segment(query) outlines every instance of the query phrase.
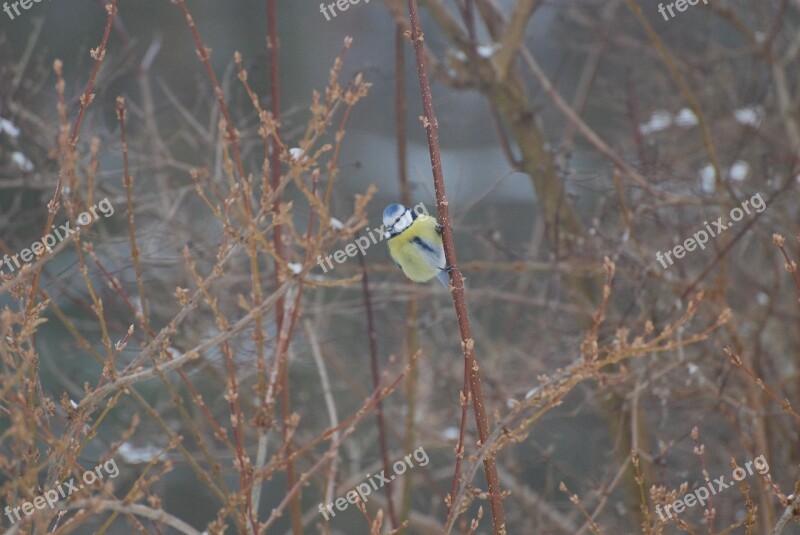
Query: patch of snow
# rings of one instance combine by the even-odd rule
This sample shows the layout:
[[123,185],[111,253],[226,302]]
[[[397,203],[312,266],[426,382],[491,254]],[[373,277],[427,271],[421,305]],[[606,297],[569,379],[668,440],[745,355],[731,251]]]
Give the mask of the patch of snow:
[[716,184],[715,181],[715,172],[713,166],[707,163],[700,171],[701,188],[704,192],[709,193],[714,193]]
[[698,119],[692,110],[688,108],[683,108],[675,115],[674,120],[674,124],[678,126],[685,127],[689,127],[697,125],[699,123]]
[[30,159],[22,153],[18,151],[14,151],[11,155],[12,161],[23,171],[29,172],[34,170],[34,166]]
[[289,151],[291,158],[295,161],[300,161],[301,163],[307,161],[307,158],[304,157],[305,151],[300,148],[290,148]]
[[737,181],[743,181],[749,174],[750,167],[748,163],[744,161],[739,160],[732,165],[730,169],[730,176],[732,180]]
[[119,447],[118,452],[122,458],[126,463],[135,464],[150,462],[161,450],[161,448],[151,445],[137,447],[127,442],[125,442]]
[[669,112],[662,110],[657,110],[653,112],[648,123],[639,125],[640,132],[644,135],[663,130],[672,125],[672,118]]
[[734,119],[740,124],[755,127],[760,126],[764,113],[763,107],[759,106],[747,106],[749,107],[740,108],[734,111]]
[[476,48],[477,52],[479,56],[485,58],[490,58],[501,46],[496,43],[491,45],[481,45]]
[[20,129],[17,127],[10,121],[0,116],[0,133],[4,132],[8,134],[11,138],[18,138],[20,134]]
[[448,440],[452,440],[456,439],[460,436],[460,432],[459,428],[450,426],[446,428],[442,431],[442,435],[444,439]]

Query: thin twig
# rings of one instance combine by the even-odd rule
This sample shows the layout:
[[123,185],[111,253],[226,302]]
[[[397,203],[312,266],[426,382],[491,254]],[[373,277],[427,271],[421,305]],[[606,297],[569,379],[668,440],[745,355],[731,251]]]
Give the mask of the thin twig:
[[793,500],[785,509],[783,513],[770,533],[770,535],[780,535],[792,520],[800,516],[800,493],[798,493]]
[[[369,283],[364,254],[358,254],[362,277],[362,293],[367,323],[367,331],[370,356],[370,364],[373,383],[373,388],[377,388],[380,382],[380,376],[377,345],[377,334],[375,327]],[[391,464],[389,457],[382,402],[378,401],[376,405],[375,412],[378,428],[381,457],[385,472],[390,473]],[[391,481],[385,485],[388,505],[388,511],[392,529],[397,529],[398,525],[397,516],[395,512],[392,494],[393,485]]]

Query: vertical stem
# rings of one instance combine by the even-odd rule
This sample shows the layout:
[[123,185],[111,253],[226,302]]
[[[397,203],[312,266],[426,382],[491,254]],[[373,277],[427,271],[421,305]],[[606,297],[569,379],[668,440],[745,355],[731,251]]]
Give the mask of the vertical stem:
[[407,141],[405,116],[406,108],[405,85],[405,74],[404,33],[403,26],[398,23],[395,30],[395,127],[397,143],[397,153],[398,175],[400,185],[401,201],[406,206],[411,206],[411,195],[407,169]]
[[[380,377],[378,361],[376,338],[377,334],[374,327],[374,321],[368,277],[364,254],[359,254],[359,263],[362,274],[362,290],[367,321],[367,327],[369,343],[371,370],[374,390],[380,386]],[[377,400],[375,411],[379,434],[379,443],[383,467],[386,473],[391,473],[390,469],[391,465],[389,460],[385,426],[383,415],[382,400]],[[389,516],[393,531],[398,524],[394,506],[392,491],[392,481],[385,484]]]
[[[276,124],[276,131],[272,141],[272,148],[269,166],[272,190],[278,189],[281,179],[280,146],[279,139],[281,113],[280,108],[279,70],[276,0],[267,0],[267,44],[270,66],[270,81],[271,111]],[[284,440],[289,437],[288,421],[291,413],[291,402],[288,375],[288,369],[281,375],[280,390],[282,425]],[[278,287],[282,282],[283,278],[281,262],[284,258],[283,238],[281,225],[275,225],[273,233],[273,242],[276,256],[279,260],[275,267],[275,282]],[[301,503],[301,494],[299,490],[292,498],[290,508],[293,534],[302,535],[303,531]],[[284,316],[284,300],[280,299],[275,309],[277,332],[281,332]],[[287,488],[295,487],[296,477],[294,464],[291,460],[287,462]],[[278,215],[282,197],[279,193],[275,197],[273,205],[273,216]],[[293,450],[290,443],[286,443],[285,456],[291,457]]]
[[[404,206],[412,206],[411,193],[407,170],[407,139],[405,115],[406,107],[405,80],[404,26],[397,22],[395,32],[395,125],[397,148],[398,177],[400,184],[401,201]],[[409,372],[405,390],[407,409],[406,420],[405,451],[411,451],[415,448],[416,434],[415,430],[416,407],[418,383],[418,368],[413,366]],[[406,315],[406,351],[410,363],[418,348],[416,321],[417,317],[417,299],[412,297],[408,303]],[[400,522],[405,522],[409,519],[411,506],[411,491],[413,487],[413,477],[407,477],[402,480]],[[404,535],[407,528],[401,527],[397,535]]]
[[[411,29],[411,41],[415,52],[424,116],[423,123],[426,130],[437,202],[438,221],[443,227],[442,237],[447,265],[451,268],[450,277],[450,288],[453,299],[461,336],[461,343],[466,365],[470,372],[469,379],[474,411],[480,444],[484,443],[490,434],[480,376],[464,293],[463,278],[457,263],[448,204],[445,190],[438,136],[438,125],[435,115],[431,90],[426,67],[423,35],[421,31],[416,0],[408,0]],[[494,533],[505,535],[506,531],[504,510],[495,458],[492,453],[484,458],[484,469],[486,474]],[[452,504],[456,509],[459,504]]]

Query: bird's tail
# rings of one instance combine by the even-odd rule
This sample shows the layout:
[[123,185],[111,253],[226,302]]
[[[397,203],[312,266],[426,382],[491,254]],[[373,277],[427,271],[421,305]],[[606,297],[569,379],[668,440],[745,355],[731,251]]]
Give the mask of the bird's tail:
[[445,288],[449,289],[450,285],[449,277],[449,273],[448,272],[444,270],[440,270],[436,277],[439,281]]

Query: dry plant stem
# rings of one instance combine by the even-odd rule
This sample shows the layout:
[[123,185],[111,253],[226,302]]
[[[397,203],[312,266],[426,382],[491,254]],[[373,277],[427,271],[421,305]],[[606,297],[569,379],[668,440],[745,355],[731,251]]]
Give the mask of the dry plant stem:
[[[128,504],[133,503],[144,497],[147,484],[146,475],[159,464],[163,462],[162,458],[173,444],[176,444],[179,440],[171,436],[172,441],[168,447],[163,449],[151,459],[141,472],[135,483],[126,494],[123,498],[119,499],[118,503]],[[131,517],[131,512],[115,510],[113,514],[109,515],[105,522],[93,535],[104,535],[119,515],[121,512]],[[112,452],[116,454],[117,449]]]
[[720,250],[715,257],[709,264],[694,280],[686,289],[681,296],[681,299],[685,299],[696,289],[699,284],[727,254],[730,250],[758,220],[761,216],[772,203],[776,199],[795,184],[794,178],[789,178],[781,188],[770,196],[766,201],[764,211],[757,213],[750,219],[746,223],[733,238],[728,241]]
[[601,535],[598,524],[592,520],[588,512],[581,502],[579,496],[576,494],[572,494],[565,483],[561,482],[559,488],[576,507],[584,518],[586,519],[586,525],[588,525],[590,530],[596,535]]
[[[126,215],[128,222],[131,253],[137,280],[137,287],[141,308],[141,315],[139,319],[146,333],[151,333],[149,321],[146,295],[145,293],[140,258],[140,251],[136,242],[132,186],[133,180],[130,174],[129,167],[128,147],[126,125],[126,114],[125,101],[124,97],[117,97],[117,113],[121,136],[121,148],[123,157],[124,179],[124,184],[127,200]],[[133,311],[137,316],[139,315],[134,306]]]
[[[71,240],[75,248],[78,262],[78,268],[82,277],[92,303],[91,308],[93,314],[97,317],[100,327],[102,343],[106,351],[106,356],[104,360],[104,370],[94,388],[99,388],[108,378],[116,376],[116,371],[112,369],[114,365],[115,357],[114,348],[110,336],[102,301],[98,295],[91,280],[85,258],[84,248],[91,254],[91,244],[81,245],[81,233],[76,231]],[[50,485],[54,484],[55,479],[63,479],[65,471],[64,463],[65,459],[60,455],[55,457],[48,471],[48,481]],[[77,440],[78,433],[82,426],[74,426],[65,433],[72,440]],[[67,453],[67,457],[75,458],[88,442],[88,437],[80,446]],[[71,201],[66,197],[65,206],[71,220],[75,219],[74,209]],[[40,384],[37,381],[36,385],[43,400],[44,398]],[[38,372],[38,360],[31,369]],[[41,311],[41,305],[34,310]],[[35,391],[31,388],[30,393]]]
[[[251,483],[251,469],[250,458],[245,452],[244,427],[245,423],[240,401],[240,395],[233,352],[229,342],[225,340],[221,346],[221,351],[224,357],[228,378],[226,398],[229,402],[231,426],[233,431],[236,456],[234,465],[239,474],[239,490],[245,493],[245,510],[242,515],[249,520],[249,524],[246,524],[251,534],[257,533],[257,512],[253,511],[252,493],[246,491]],[[228,327],[228,322],[215,306],[211,306],[218,327],[223,333]],[[215,302],[211,299],[207,299],[210,305]]]
[[[604,7],[601,15],[602,19],[601,27],[596,34],[595,43],[584,64],[571,104],[571,107],[579,117],[585,107],[600,61],[606,48],[611,30],[611,25],[622,0],[610,0]],[[573,149],[576,126],[574,122],[568,122],[564,129],[559,146],[559,152],[564,160]],[[637,129],[634,134],[639,134]]]
[[529,487],[501,465],[498,469],[502,484],[512,493],[510,499],[515,499],[524,507],[527,514],[535,514],[546,519],[560,531],[552,533],[562,533],[570,535],[580,535],[580,530],[571,517],[561,511],[559,507],[552,503],[546,498]]
[[[478,452],[470,458],[470,465],[466,471],[464,480],[468,482],[474,478],[482,460],[511,440],[521,440],[524,432],[547,412],[560,404],[566,395],[583,381],[603,379],[602,370],[633,358],[674,351],[679,348],[698,343],[706,339],[729,320],[731,316],[730,310],[724,309],[715,322],[698,333],[676,341],[673,336],[677,329],[686,324],[695,316],[703,297],[701,292],[689,302],[683,315],[647,340],[642,336],[637,336],[631,343],[628,329],[618,329],[616,340],[605,346],[596,349],[596,355],[588,360],[583,356],[555,376],[542,378],[543,384],[532,391],[495,426],[487,440],[483,442]],[[446,535],[451,533],[456,517],[463,511],[453,507],[454,514],[449,516],[443,532]],[[466,491],[466,486],[462,486],[454,502],[461,504]],[[606,259],[606,270],[614,270],[613,264]]]
[[800,518],[800,494],[798,494],[786,508],[769,535],[781,535],[786,527],[794,520],[796,521],[799,516]]
[[[411,190],[408,178],[407,162],[408,158],[407,130],[405,116],[406,108],[405,79],[405,31],[402,24],[395,23],[395,123],[397,158],[397,169],[400,188],[401,201],[404,206],[411,206]],[[405,386],[406,408],[405,451],[412,451],[416,444],[416,412],[418,383],[418,371],[415,367],[410,370]],[[415,297],[410,297],[406,313],[406,354],[409,360],[417,352],[418,346],[416,322],[417,322],[417,301]],[[402,480],[400,521],[402,525],[398,531],[398,535],[404,535],[407,529],[405,523],[409,521],[411,513],[411,500],[413,484],[413,477],[407,477]]]
[[[606,506],[614,491],[622,483],[627,471],[627,464],[629,459],[625,459],[625,462],[620,464],[620,466],[611,482],[598,490],[597,494],[601,496],[595,505],[594,510],[587,521],[578,530],[566,532],[581,535],[590,529],[590,522],[593,522]],[[641,492],[643,492],[643,486],[644,478],[640,472],[635,473],[635,481],[639,487],[640,493],[640,504],[641,502]],[[644,511],[640,510],[641,518],[647,519],[648,512],[645,501]],[[642,481],[641,485],[638,483]]]
[[800,422],[800,414],[792,406],[790,400],[778,396],[772,389],[768,387],[758,375],[743,362],[741,357],[729,347],[725,347],[724,351],[734,365],[744,372],[751,380],[761,388],[767,396],[773,400],[776,404],[780,406],[781,410],[791,416],[798,422]]
[[[115,0],[106,5],[107,19],[101,44],[90,52],[95,61],[85,89],[80,99],[80,107],[66,147],[62,144],[60,150],[62,161],[59,170],[58,179],[54,195],[48,206],[48,217],[44,229],[42,239],[46,235],[53,224],[60,205],[60,199],[64,181],[74,174],[74,153],[83,119],[87,109],[94,97],[93,90],[97,73],[104,57],[114,17],[117,12]],[[38,292],[38,284],[41,271],[37,269],[33,274],[24,315],[30,319],[36,306],[36,296]],[[64,83],[61,75],[62,64],[60,60],[55,60],[54,65],[58,79],[57,89],[59,93],[59,113],[62,122],[66,127],[66,107],[63,103],[63,97]],[[38,358],[30,366],[29,382],[36,387],[29,390],[28,405],[32,408],[35,404],[35,394],[38,389],[44,403],[39,379],[36,372],[38,365]],[[33,347],[33,339],[29,338],[28,342]],[[34,425],[32,420],[29,425]]]
[[[132,257],[137,277],[137,283],[142,312],[138,312],[114,279],[94,255],[95,263],[106,277],[111,285],[133,311],[144,330],[153,339],[156,334],[150,329],[146,305],[146,298],[139,258],[139,250],[136,243],[133,204],[132,178],[129,172],[127,141],[125,121],[126,116],[125,101],[121,96],[117,98],[117,112],[121,133],[124,173],[124,184],[127,196],[127,214]],[[226,444],[231,452],[235,451],[241,467],[243,463],[243,450],[240,426],[234,426],[237,443],[235,450],[227,438],[227,433],[223,432],[213,417],[194,386],[182,368],[178,368],[177,372],[203,414],[215,431],[215,436]],[[191,418],[183,404],[177,404],[176,407],[209,464],[215,466],[213,459]],[[158,374],[170,395],[171,399],[181,399],[163,373]],[[188,451],[181,447],[181,451],[192,465],[199,478],[204,471],[193,461]],[[236,396],[234,406],[240,410],[234,411],[236,423],[241,421],[241,411],[238,405],[238,396]],[[116,378],[116,371],[111,361],[108,365],[112,372],[111,378]],[[166,349],[164,353],[169,359],[173,358],[170,350]],[[146,403],[137,392],[135,398],[142,403]],[[218,470],[215,475],[224,483]],[[241,527],[240,517],[236,517],[237,524]],[[169,436],[173,436],[167,426],[166,431]],[[156,414],[156,420],[162,420]]]
[[[370,293],[368,275],[364,255],[359,253],[359,263],[362,275],[362,292],[367,322],[367,332],[369,345],[371,373],[373,381],[373,388],[377,388],[380,382],[380,376],[377,345],[377,333],[375,329],[371,295]],[[382,402],[378,400],[375,411],[378,428],[381,457],[385,473],[391,473],[391,465],[389,456]],[[392,529],[397,529],[398,525],[392,494],[393,486],[391,481],[385,485],[388,507],[388,511]]]
[[[651,517],[645,491],[645,480],[639,468],[640,464],[638,450],[634,447],[631,451],[631,461],[634,471],[634,478],[637,484],[639,491],[640,516],[644,519],[642,525],[644,533],[644,526],[651,526]],[[593,522],[595,516],[599,511],[600,507],[598,506],[590,518]],[[603,497],[607,498],[607,493],[604,493]]]
[[[251,205],[250,187],[248,186],[238,142],[238,132],[235,127],[224,99],[224,95],[209,59],[210,50],[205,47],[189,11],[183,0],[174,0],[181,10],[193,36],[198,54],[210,80],[219,109],[224,118],[227,140],[231,146],[243,197],[245,216],[250,226],[253,221],[253,213]],[[249,489],[253,482],[247,475],[250,460],[245,460],[241,432],[239,428],[236,444],[241,481],[239,486],[242,490],[246,489],[247,511],[246,515],[250,520],[250,529],[257,533],[257,516],[254,512],[251,493]],[[257,256],[254,251],[254,244],[250,242],[251,273],[254,278],[254,294],[258,297],[259,292]],[[243,425],[241,412],[237,402],[233,403],[232,409],[236,415],[236,420],[239,426]],[[282,312],[282,292],[276,310],[276,314],[280,319]],[[260,312],[256,316],[256,329],[260,331],[261,317]],[[298,515],[293,513],[300,508],[293,506],[292,510],[293,526]],[[285,385],[282,396],[288,397],[288,385]],[[285,401],[282,405],[284,412],[290,410]],[[233,382],[234,371],[229,369],[229,374]],[[291,466],[287,472],[291,477],[294,471]],[[276,287],[280,285],[280,277],[276,277]],[[259,310],[261,303],[257,302],[255,310]],[[274,10],[271,17],[274,23]],[[274,36],[274,31],[269,33]],[[281,324],[279,320],[279,331]]]
[[[290,305],[284,308],[285,313],[276,343],[274,371],[274,376],[268,386],[267,397],[268,414],[272,414],[272,407],[277,389],[288,381],[288,355],[289,347],[300,312],[303,292],[303,284],[301,280],[292,292],[288,292],[293,299],[289,301]],[[291,445],[293,434],[297,424],[292,424],[293,415],[287,415],[282,424],[285,428],[284,434],[283,455],[287,467],[294,464],[293,449]],[[256,473],[260,471],[266,459],[266,433],[262,433],[259,440]],[[260,498],[261,479],[256,477],[251,480],[251,484],[259,487],[253,489],[253,497]],[[259,500],[254,498],[254,518],[258,517]],[[307,257],[301,276],[309,269],[309,262]],[[299,521],[302,529],[302,514]],[[310,234],[313,225],[309,225]]]
[[715,173],[715,182],[719,190],[723,189],[723,179],[715,145],[708,123],[696,97],[681,73],[676,62],[657,33],[644,15],[641,6],[631,0],[625,0],[628,10],[632,13],[644,30],[664,61],[681,93],[694,114],[697,117],[706,151]]
[[[275,351],[274,381],[269,384],[263,406],[266,410],[265,416],[272,415],[271,403],[273,403],[275,389],[284,384],[288,385],[288,355],[289,347],[300,313],[304,286],[303,277],[311,267],[312,250],[306,247],[304,262],[293,301],[290,300],[291,306],[285,307]],[[291,414],[286,414],[283,419],[284,441],[283,448],[287,469],[294,466],[292,442],[294,430],[297,426],[296,417]],[[259,438],[255,470],[256,474],[263,472],[263,468],[266,462],[267,432],[270,427],[265,423],[260,421],[262,428]],[[253,518],[257,519],[260,502],[261,488],[261,480],[255,477],[251,479],[252,490],[248,489],[252,495],[253,511]],[[314,225],[315,206],[311,205],[305,242],[309,243]],[[298,493],[296,500],[292,499],[292,507],[297,500],[298,513],[297,518],[299,523],[292,529],[299,528],[301,535],[303,526]],[[317,190],[317,176],[315,173],[312,177],[312,188],[311,195],[315,197]],[[288,408],[289,400],[281,401]],[[294,488],[293,482],[289,488]],[[286,301],[279,298],[279,302]]]
[[[78,405],[78,410],[83,410],[92,407],[101,400],[116,390],[137,382],[157,376],[161,372],[169,371],[180,367],[188,362],[199,358],[201,353],[228,340],[248,326],[255,314],[263,312],[273,306],[279,297],[285,294],[292,283],[287,282],[282,285],[260,305],[249,312],[225,331],[216,335],[210,339],[204,341],[185,353],[165,362],[160,362],[149,368],[141,368],[137,366],[134,371],[130,371],[114,380],[94,390],[83,398]],[[137,358],[151,356],[151,347],[158,339],[158,338],[141,351]],[[159,336],[163,335],[169,330],[165,328]]]
[[773,242],[777,245],[785,260],[785,268],[790,272],[798,294],[800,296],[800,275],[797,268],[796,262],[792,261],[785,247],[783,238],[777,235],[773,235]]
[[[693,451],[699,458],[705,485],[707,486],[711,484],[711,482],[705,459],[705,454],[704,445],[700,442],[698,429],[695,425],[691,432],[691,436],[695,444]],[[709,535],[714,535],[714,519],[716,515],[713,503],[713,496],[709,496],[707,504],[705,506],[705,516],[708,528]]]
[[[509,131],[520,151],[520,158],[524,172],[530,177],[538,198],[542,216],[547,226],[547,235],[553,247],[558,247],[562,236],[579,236],[583,234],[583,224],[575,208],[567,199],[563,182],[557,171],[545,134],[538,125],[537,112],[528,97],[523,78],[511,69],[505,81],[498,78],[496,69],[490,58],[484,58],[476,54],[469,37],[445,7],[441,0],[428,0],[425,5],[449,40],[469,59],[456,64],[453,68],[480,90],[495,107],[509,126]],[[497,24],[502,24],[502,16],[496,8],[483,2],[477,2],[478,10],[497,42],[502,31],[490,29]]]
[[[177,371],[193,399],[214,430],[214,436],[219,440],[224,443],[230,452],[234,454],[234,448],[227,436],[213,416],[197,390],[182,368],[178,368]],[[136,309],[116,280],[108,271],[97,258],[93,256],[96,266],[107,280],[109,284],[123,300],[128,307],[135,313]],[[171,383],[162,375],[162,380],[173,398],[177,397]],[[196,434],[197,443],[199,447],[207,452],[204,442]],[[170,360],[174,358],[170,349],[165,349],[164,354]],[[82,338],[77,331],[71,331],[78,340]],[[155,338],[156,334],[152,330],[147,332],[151,338]],[[185,419],[188,425],[192,420],[187,416]],[[211,460],[211,454],[206,454],[209,461]],[[191,431],[196,431],[190,424],[189,427]],[[180,404],[179,409],[185,411]],[[67,318],[62,318],[63,322]],[[160,420],[160,415],[156,415]],[[88,346],[88,342],[84,345]]]
[[[267,533],[268,528],[279,518],[291,499],[314,473],[327,461],[338,453],[338,449],[348,436],[354,432],[358,423],[375,407],[376,403],[389,395],[397,387],[399,383],[415,364],[419,354],[417,354],[409,365],[385,386],[380,385],[365,402],[359,411],[337,426],[327,430],[318,437],[293,453],[292,458],[279,462],[278,466],[287,462],[309,450],[318,443],[327,439],[342,428],[347,427],[341,434],[338,440],[334,440],[326,453],[306,472],[302,474],[298,482],[288,491],[279,505],[274,509],[266,522],[260,525],[261,533]],[[277,467],[270,467],[271,471]],[[270,474],[263,474],[264,478]]]
[[654,196],[670,202],[684,200],[676,195],[656,189],[652,184],[632,166],[620,156],[587,124],[578,115],[556,90],[544,71],[532,55],[527,49],[522,49],[522,56],[529,69],[556,106],[560,109],[568,121],[575,126],[580,133],[601,153],[605,155],[622,172],[643,189]]
[[[162,509],[157,509],[139,504],[127,504],[112,500],[85,499],[72,502],[67,505],[61,504],[56,507],[60,510],[77,510],[86,512],[90,511],[94,513],[105,511],[114,511],[143,517],[170,527],[181,533],[189,535],[201,535],[201,532],[195,529],[190,525],[182,520],[174,516],[167,513]],[[68,533],[78,526],[72,525],[73,529],[59,530],[58,533]],[[6,535],[17,532],[12,529],[6,532]],[[15,527],[22,525],[18,524]]]
[[[483,444],[490,434],[480,376],[464,293],[464,281],[458,266],[452,232],[448,202],[446,196],[438,138],[438,125],[434,110],[431,90],[425,60],[425,53],[416,0],[408,0],[408,5],[411,28],[410,36],[416,59],[424,115],[423,122],[426,132],[430,154],[437,204],[438,221],[443,228],[442,236],[447,264],[452,269],[450,273],[450,286],[460,330],[462,349],[466,366],[469,370],[470,388],[480,444]],[[485,457],[484,461],[494,533],[501,535],[506,533],[505,518],[495,458],[490,454]],[[458,509],[455,503],[450,512]]]
[[[294,460],[308,453],[316,446],[332,437],[342,429],[348,426],[355,421],[361,419],[364,413],[372,409],[374,406],[373,398],[368,398],[358,412],[350,416],[344,421],[336,426],[328,428],[321,434],[306,443],[301,447],[294,451],[289,460]],[[380,399],[383,399],[391,393],[405,374],[411,369],[419,356],[419,353],[414,356],[411,364],[404,369],[397,378],[381,391]],[[264,468],[258,476],[261,478],[268,478],[288,461],[285,459],[281,459],[271,465]]]
[[[274,135],[265,139],[265,152],[269,140],[272,139],[272,147],[269,163],[269,172],[272,190],[276,190],[281,180],[280,143],[280,126],[281,114],[280,103],[278,37],[276,0],[267,0],[267,46],[270,65],[270,91],[272,118],[276,123]],[[288,431],[288,423],[291,412],[291,400],[288,373],[283,373],[280,388],[283,437],[286,444],[286,454],[291,455],[291,442],[286,442]],[[282,270],[285,259],[281,224],[275,224],[273,231],[273,244],[275,255],[279,260],[275,266],[275,285],[279,285],[284,277]],[[302,523],[301,492],[291,502],[291,517],[292,527],[295,535],[302,535]],[[284,301],[280,300],[275,310],[276,329],[280,332],[284,319]],[[295,485],[296,477],[294,463],[287,463],[287,484],[289,488]],[[279,213],[282,198],[280,194],[276,194],[273,204],[273,217]]]
[[[257,315],[253,332],[253,337],[256,349],[256,359],[258,383],[256,389],[260,405],[258,418],[260,422],[260,433],[264,433],[266,410],[267,368],[266,355],[264,346],[265,338],[263,328],[263,317]],[[239,77],[258,114],[264,128],[264,155],[262,185],[262,200],[269,194],[267,186],[269,182],[269,138],[266,128],[266,115],[259,102],[259,98],[249,85],[247,71],[242,67],[242,55],[237,51],[234,55],[235,63],[239,72]],[[263,294],[259,276],[257,243],[262,239],[259,229],[255,226],[252,220],[248,223],[249,234],[248,238],[248,253],[251,263],[251,282],[253,286],[254,302],[259,303],[263,298]],[[280,299],[278,307],[282,308],[284,302]],[[255,221],[260,221],[261,211]],[[277,279],[277,270],[275,272]],[[248,191],[248,195],[252,192]]]
[[465,359],[463,384],[462,389],[459,394],[461,410],[461,416],[459,430],[459,436],[455,452],[456,454],[456,460],[452,485],[447,509],[449,516],[454,506],[460,483],[462,462],[464,455],[464,446],[466,431],[468,411],[470,397],[470,388],[469,384],[470,370]]
[[[337,428],[339,421],[336,406],[330,382],[318,338],[309,320],[304,320],[304,329],[309,341],[313,358],[318,371],[330,424],[330,427]],[[338,456],[332,459],[326,487],[324,495],[324,503],[329,503],[333,501],[338,463]],[[335,442],[340,438],[338,430],[333,433],[332,437]]]
[[[737,12],[727,6],[711,3],[705,7],[727,21],[747,40],[753,54],[760,56],[771,66],[772,79],[776,99],[780,113],[780,118],[784,124],[788,140],[788,144],[795,156],[800,155],[800,129],[794,104],[792,102],[792,92],[786,73],[785,67],[793,60],[799,49],[792,47],[783,58],[777,57],[771,49],[774,36],[777,32],[779,24],[783,21],[783,17],[776,17],[775,34],[764,40],[744,22]],[[800,44],[796,36],[793,44]],[[781,10],[785,9],[785,2],[781,5]]]
[[9,100],[12,98],[19,87],[25,73],[27,65],[28,65],[36,44],[39,38],[44,21],[44,18],[37,18],[32,20],[33,28],[31,29],[25,49],[17,64],[15,69],[16,73],[9,87],[8,96]]
[[[659,36],[645,16],[640,6],[631,0],[625,0],[626,6],[640,24],[667,67],[676,85],[697,119],[699,125],[705,148],[714,171],[716,188],[721,191],[725,186],[715,144],[706,118],[694,93],[680,71],[676,62]],[[725,263],[719,271],[718,276],[721,285],[724,278]],[[731,241],[728,235],[723,235],[723,247],[728,247]],[[684,293],[683,298],[690,294],[692,290],[691,288]],[[721,260],[725,256],[719,255],[716,260]]]
[[523,41],[525,30],[530,19],[540,0],[518,0],[515,6],[508,25],[499,50],[493,59],[498,73],[498,77],[502,80],[506,78],[512,65],[518,49]]
[[[210,49],[205,46],[197,29],[192,16],[187,7],[184,0],[172,0],[179,7],[191,31],[199,58],[205,69],[210,81],[220,111],[224,119],[226,135],[231,145],[239,180],[244,183],[246,177],[238,142],[239,134],[233,123],[218,80],[210,62]],[[249,198],[245,196],[244,201],[248,217],[252,216],[251,202]]]

